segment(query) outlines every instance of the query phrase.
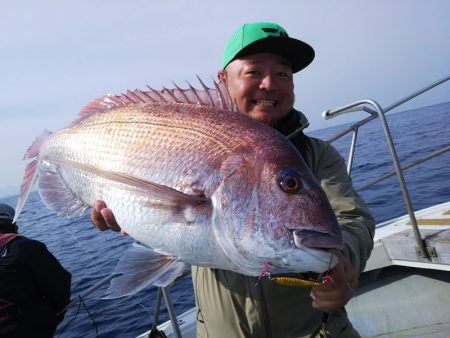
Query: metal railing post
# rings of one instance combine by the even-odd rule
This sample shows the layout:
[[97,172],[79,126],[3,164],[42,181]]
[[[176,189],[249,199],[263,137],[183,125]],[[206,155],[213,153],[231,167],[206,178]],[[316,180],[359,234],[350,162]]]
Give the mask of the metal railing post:
[[403,173],[399,163],[397,154],[385,116],[383,110],[378,103],[373,100],[365,99],[346,105],[346,106],[324,112],[324,118],[330,118],[350,111],[354,111],[359,108],[361,110],[364,104],[368,104],[375,108],[382,125],[388,145],[391,156],[399,182],[405,205],[409,215],[413,230],[417,245],[417,249],[420,255],[425,258],[429,257],[424,244],[424,241],[421,236],[412,206],[407,188],[404,179]]
[[167,287],[163,287],[159,288],[161,289],[164,299],[165,300],[169,315],[172,325],[174,331],[175,337],[180,338],[182,337],[181,334],[174,308],[172,303],[171,298],[167,290]]
[[371,100],[364,100],[369,104],[373,106],[378,113],[388,144],[392,159],[399,182],[401,189],[405,205],[407,209],[411,222],[419,253],[422,257],[427,258],[429,257],[425,247],[424,241],[421,236],[416,219],[407,188],[404,178],[403,172],[400,166],[397,154],[387,122],[383,111],[381,107],[375,101]]
[[357,138],[358,132],[358,127],[356,127],[353,132],[351,145],[350,148],[347,166],[347,170],[349,177],[351,174],[354,156],[354,152],[355,152]]

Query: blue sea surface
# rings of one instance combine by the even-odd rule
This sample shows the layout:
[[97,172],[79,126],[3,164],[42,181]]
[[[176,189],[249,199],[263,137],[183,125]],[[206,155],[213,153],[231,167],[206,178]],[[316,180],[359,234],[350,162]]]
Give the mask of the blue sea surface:
[[[94,228],[87,213],[81,217],[67,218],[57,215],[42,204],[37,193],[32,193],[18,221],[21,233],[29,237],[44,242],[52,253],[58,258],[62,265],[72,273],[72,298],[76,298],[82,293],[105,277],[112,273],[118,259],[132,242],[131,238],[110,231],[100,232]],[[132,296],[111,300],[101,299],[108,285],[106,285],[85,299],[69,308],[64,319],[57,331],[56,337],[134,337],[150,329],[153,322],[152,316],[155,309],[156,288],[150,287]],[[388,114],[387,118],[401,164],[405,165],[445,146],[450,146],[450,102],[394,114]],[[450,152],[405,171],[405,176],[413,207],[417,210],[450,200]],[[394,170],[379,118],[360,128],[352,176],[356,187],[376,177]],[[368,204],[378,223],[406,213],[397,178],[392,177],[361,193]],[[186,276],[176,282],[170,291],[176,311],[178,315],[194,306],[194,298],[190,276]],[[341,125],[308,133],[312,136],[327,139],[345,127]],[[349,150],[350,136],[333,143],[346,159]],[[158,323],[168,320],[168,314],[163,304]],[[16,205],[17,196],[0,199],[0,202]]]

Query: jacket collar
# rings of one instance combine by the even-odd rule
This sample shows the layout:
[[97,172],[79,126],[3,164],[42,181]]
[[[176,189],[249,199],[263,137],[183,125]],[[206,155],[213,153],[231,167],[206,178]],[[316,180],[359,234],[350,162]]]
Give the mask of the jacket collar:
[[5,245],[13,239],[19,235],[15,233],[0,233],[0,247]]
[[293,138],[309,126],[309,122],[305,115],[299,111],[292,109],[290,113],[285,117],[284,117],[280,123],[276,128],[280,132],[289,139]]

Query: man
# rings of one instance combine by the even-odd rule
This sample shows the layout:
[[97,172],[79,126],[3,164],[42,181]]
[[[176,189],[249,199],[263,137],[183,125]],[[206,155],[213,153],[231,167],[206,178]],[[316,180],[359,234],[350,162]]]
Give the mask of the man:
[[[306,117],[294,109],[294,91],[293,74],[301,70],[311,63],[314,57],[314,51],[308,44],[290,37],[282,27],[274,23],[261,22],[242,25],[232,36],[225,47],[223,69],[218,74],[219,80],[225,82],[231,97],[236,103],[241,113],[272,126],[289,138],[302,155],[305,161],[326,192],[343,232],[344,250],[336,253],[340,261],[330,272],[334,282],[310,289],[279,285],[263,279],[255,286],[255,278],[224,270],[193,267],[192,274],[197,306],[197,337],[359,337],[348,320],[343,306],[348,302],[357,283],[357,277],[364,267],[373,246],[374,220],[364,202],[353,189],[351,180],[347,173],[343,158],[332,146],[323,141],[305,136],[302,131],[308,124]],[[111,212],[102,201],[97,201],[91,215],[94,224],[101,230],[109,229],[120,230]]]
[[48,338],[53,337],[56,327],[64,319],[65,309],[70,300],[71,274],[64,269],[58,261],[47,249],[44,243],[29,239],[17,233],[18,226],[13,221],[15,212],[13,208],[5,204],[0,204],[0,337],[9,338],[18,338],[27,337]]

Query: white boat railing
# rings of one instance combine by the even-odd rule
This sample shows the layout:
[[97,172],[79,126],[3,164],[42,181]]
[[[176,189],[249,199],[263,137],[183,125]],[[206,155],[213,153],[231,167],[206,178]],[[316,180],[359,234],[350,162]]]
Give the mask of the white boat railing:
[[[322,115],[325,119],[330,119],[343,114],[359,111],[365,111],[371,115],[367,118],[354,124],[345,130],[329,139],[328,141],[332,142],[353,131],[348,162],[347,170],[350,175],[353,163],[354,155],[357,139],[358,131],[361,126],[378,117],[380,119],[389,149],[391,157],[400,186],[403,198],[411,223],[417,246],[416,248],[419,255],[424,258],[428,258],[435,255],[434,250],[428,250],[425,240],[422,238],[412,206],[410,196],[403,175],[403,169],[400,165],[394,143],[385,117],[385,113],[426,92],[450,79],[449,75],[413,93],[389,106],[384,109],[375,101],[371,99],[360,100],[348,104],[344,106],[323,112]],[[444,148],[442,153],[449,150]],[[371,105],[373,109],[367,107]]]
[[[402,171],[405,171],[417,165],[427,161],[433,158],[443,154],[449,151],[450,151],[450,146],[446,146],[423,157],[415,161],[401,167]],[[367,182],[355,188],[356,192],[360,192],[374,185],[391,177],[395,175],[397,173],[394,171],[390,172],[370,181]]]
[[[437,86],[442,84],[449,80],[450,80],[450,74],[428,85],[417,91],[416,91],[400,100],[397,101],[389,106],[385,107],[383,110],[385,114],[397,107],[426,92]],[[375,111],[370,110],[367,107],[363,109],[368,112],[372,115],[360,121],[359,121],[347,128],[328,139],[327,141],[331,143],[352,131],[358,130],[362,126],[369,122],[378,117]],[[354,111],[361,111],[361,107],[353,107],[353,109],[341,112],[339,115],[347,113]],[[326,111],[321,114],[325,114],[328,112]]]

